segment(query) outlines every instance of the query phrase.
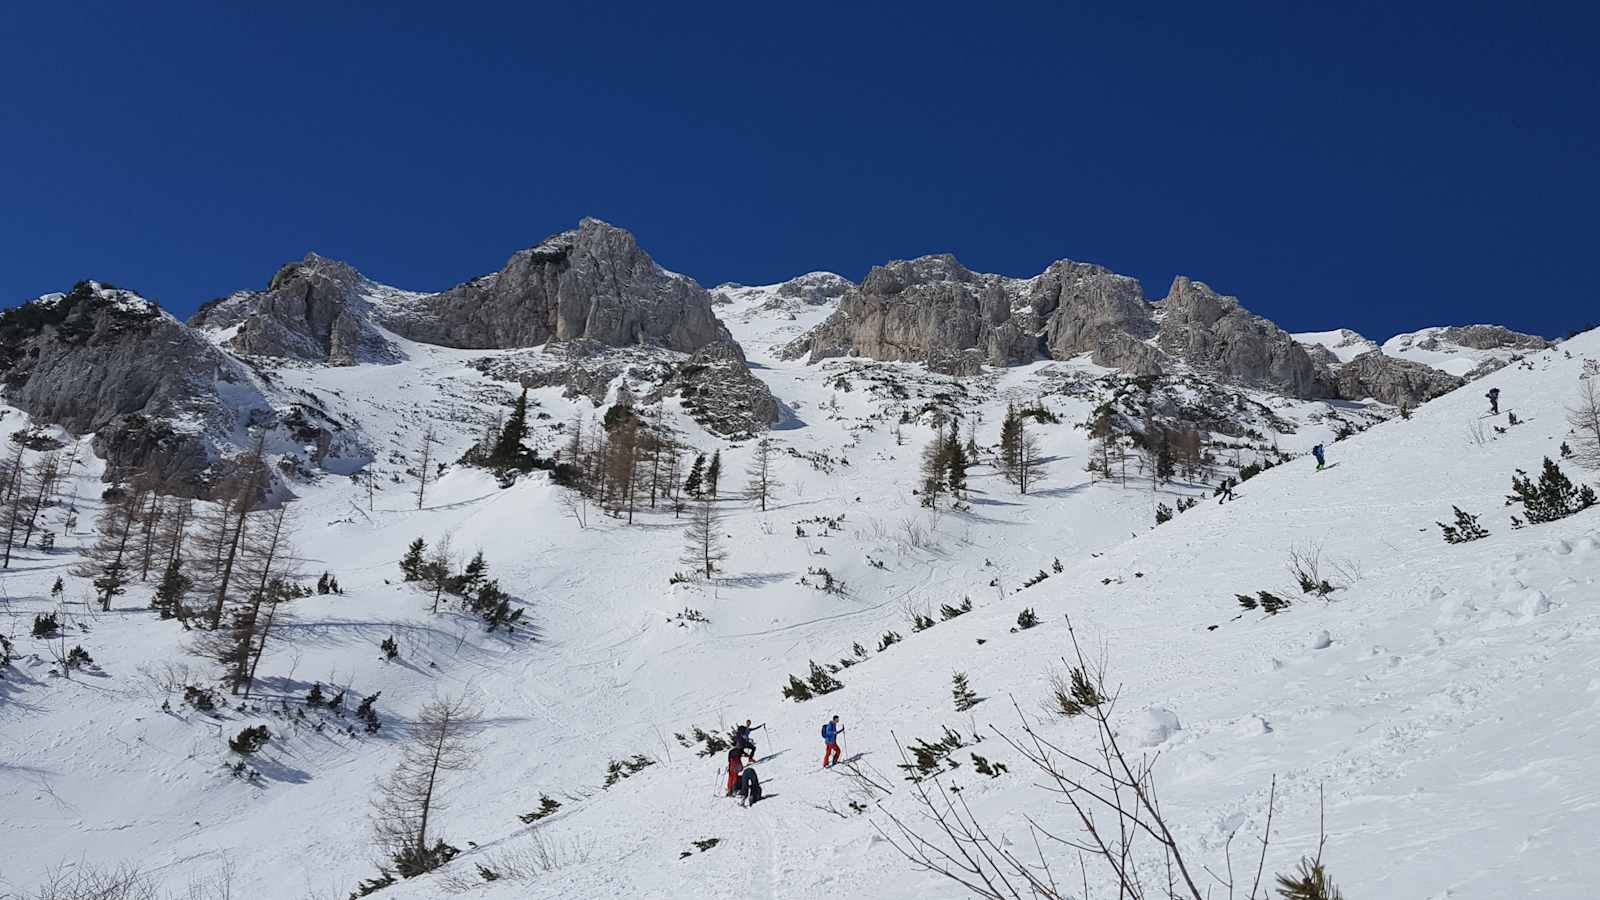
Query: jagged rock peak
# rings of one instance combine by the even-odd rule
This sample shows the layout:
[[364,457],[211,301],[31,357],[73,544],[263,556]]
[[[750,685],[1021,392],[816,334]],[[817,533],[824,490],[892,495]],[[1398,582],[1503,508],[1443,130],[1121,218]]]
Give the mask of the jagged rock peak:
[[732,338],[712,311],[710,294],[691,278],[664,269],[639,247],[632,233],[597,219],[585,217],[576,229],[555,234],[533,247],[516,252],[498,272],[384,311],[384,326],[411,339],[448,346],[485,349],[539,346],[551,340],[593,340],[610,346],[651,345],[691,353],[710,342]]
[[1333,387],[1325,368],[1319,368],[1304,349],[1290,334],[1263,317],[1247,312],[1236,297],[1217,294],[1207,284],[1181,276],[1175,279],[1166,298],[1158,302],[1159,335],[1156,343],[1168,354],[1201,371],[1210,371],[1229,381],[1253,387],[1270,388],[1299,398],[1332,397]]
[[856,285],[848,279],[835,273],[822,271],[818,271],[805,274],[781,283],[775,292],[779,297],[799,300],[809,305],[820,305],[837,301],[848,293],[857,289]]
[[94,280],[85,280],[77,283],[70,292],[62,293],[49,293],[28,301],[26,306],[32,306],[39,310],[60,309],[63,316],[69,315],[71,308],[81,305],[88,307],[106,307],[116,312],[133,317],[155,316],[163,313],[158,303],[141,295],[137,292]]
[[351,265],[313,253],[277,269],[264,292],[240,292],[202,306],[190,320],[190,326],[219,330],[235,328],[234,334],[226,339],[226,345],[241,354],[285,358],[347,366],[362,362],[393,362],[400,354],[372,323],[372,311],[366,295],[373,284]]

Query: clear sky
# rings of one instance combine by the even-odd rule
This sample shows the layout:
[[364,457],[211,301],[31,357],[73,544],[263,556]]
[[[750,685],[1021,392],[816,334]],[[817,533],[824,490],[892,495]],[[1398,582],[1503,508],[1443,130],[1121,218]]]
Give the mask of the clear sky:
[[820,268],[858,279],[876,262],[950,250],[972,269],[1032,276],[1058,257],[1093,261],[1138,278],[1158,298],[1176,273],[1201,279],[1293,330],[1352,326],[1376,338],[1425,325],[1490,321],[1552,335],[1600,318],[1594,287],[1600,202],[1600,14],[1593,3],[959,3],[851,4],[399,3],[11,3],[0,17],[0,299],[9,304],[92,277],[137,289],[181,314],[229,290],[263,286],[277,266],[314,248],[399,287],[432,291],[498,268],[509,254],[592,214],[630,229],[662,265],[710,283],[768,283]]

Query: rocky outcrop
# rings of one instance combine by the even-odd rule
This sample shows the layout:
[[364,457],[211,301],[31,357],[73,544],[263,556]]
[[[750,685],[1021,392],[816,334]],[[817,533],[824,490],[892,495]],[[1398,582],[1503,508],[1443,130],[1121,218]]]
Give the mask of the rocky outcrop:
[[1344,399],[1356,400],[1369,398],[1393,405],[1414,406],[1455,389],[1465,383],[1464,379],[1424,364],[1388,356],[1380,350],[1372,350],[1342,364],[1337,371],[1338,396]]
[[500,271],[382,312],[384,327],[413,340],[454,347],[483,349],[531,347],[557,341],[587,340],[610,346],[649,345],[689,353],[714,342],[732,338],[713,312],[709,293],[690,278],[663,270],[639,247],[631,233],[595,219],[584,219],[577,229],[557,234],[535,247],[515,253]]
[[212,436],[232,433],[240,416],[218,398],[223,389],[248,405],[266,405],[243,369],[194,332],[137,294],[95,282],[81,282],[66,294],[43,297],[0,315],[0,375],[4,380],[6,399],[39,422],[58,424],[74,434],[96,434],[96,445],[116,465],[140,466],[157,454],[171,458],[182,480],[198,486],[201,472],[214,460]]
[[1437,333],[1436,338],[1423,341],[1417,345],[1424,349],[1435,349],[1439,341],[1479,350],[1506,349],[1526,351],[1537,351],[1553,346],[1552,342],[1539,336],[1516,332],[1501,325],[1476,325],[1447,327]]
[[921,362],[936,371],[967,375],[982,364],[1009,365],[1037,358],[1037,338],[1024,326],[1011,324],[1012,303],[1020,293],[1016,280],[971,272],[947,254],[891,263],[872,269],[856,291],[843,293],[838,310],[811,334],[803,349],[813,360],[849,354],[884,360]]
[[1064,359],[1089,352],[1094,363],[1153,375],[1157,356],[1141,342],[1156,333],[1150,310],[1138,281],[1093,264],[1062,260],[1052,264],[1030,284],[1029,299],[1034,321],[1044,323],[1044,347],[1052,358]]
[[1088,353],[1093,363],[1143,375],[1155,375],[1179,363],[1237,383],[1306,398],[1332,396],[1333,378],[1291,336],[1267,320],[1244,310],[1235,298],[1218,295],[1202,283],[1179,277],[1166,298],[1154,305],[1147,301],[1137,280],[1089,263],[1060,260],[1032,279],[1016,279],[970,272],[949,254],[891,263],[874,268],[856,291],[842,294],[836,313],[808,335],[785,348],[786,356],[808,355],[812,361],[844,355],[924,363],[935,371],[968,375],[983,365],[1008,366],[1043,358],[1065,359]]
[[812,272],[781,283],[775,292],[777,297],[790,300],[796,300],[807,305],[818,306],[836,302],[855,290],[856,286],[846,278],[830,272]]
[[217,329],[235,328],[235,334],[226,341],[229,348],[243,354],[287,358],[345,366],[366,362],[395,362],[400,354],[371,322],[371,309],[362,289],[369,284],[352,266],[311,253],[301,261],[285,265],[273,276],[265,292],[240,292],[202,307],[189,322],[190,326]]
[[58,425],[75,435],[92,434],[94,451],[108,461],[108,472],[138,467],[158,471],[166,491],[202,497],[213,482],[228,472],[228,457],[243,448],[253,432],[265,438],[282,465],[294,467],[301,456],[316,465],[331,455],[358,456],[365,452],[358,440],[320,409],[299,400],[275,407],[252,372],[199,334],[135,293],[96,282],[81,282],[66,294],[49,295],[0,314],[0,374],[6,399],[37,422]]
[[1211,373],[1236,384],[1267,389],[1299,398],[1320,398],[1334,395],[1326,370],[1318,368],[1302,346],[1288,333],[1265,318],[1247,312],[1234,297],[1218,295],[1206,285],[1181,276],[1175,279],[1167,297],[1158,303],[1159,331],[1157,342],[1163,351],[1201,372]]
[[740,346],[732,341],[719,341],[701,348],[678,370],[667,390],[679,394],[685,412],[711,432],[731,437],[748,436],[765,430],[779,420],[779,406],[766,384],[750,372]]

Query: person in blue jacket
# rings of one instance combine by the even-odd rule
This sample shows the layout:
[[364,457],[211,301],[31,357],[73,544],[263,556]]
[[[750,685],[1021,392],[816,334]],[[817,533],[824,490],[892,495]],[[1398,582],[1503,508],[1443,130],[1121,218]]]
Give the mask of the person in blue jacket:
[[1322,470],[1325,465],[1324,445],[1319,444],[1312,447],[1312,453],[1317,461],[1317,470]]
[[823,767],[828,768],[833,764],[838,762],[840,751],[838,744],[838,737],[845,729],[839,725],[839,716],[835,715],[821,727],[821,735],[825,742],[825,747],[823,761]]

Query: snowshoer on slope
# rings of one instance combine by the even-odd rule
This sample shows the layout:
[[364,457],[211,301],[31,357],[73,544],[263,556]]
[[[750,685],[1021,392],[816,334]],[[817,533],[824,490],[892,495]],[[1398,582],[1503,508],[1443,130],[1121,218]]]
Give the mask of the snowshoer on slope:
[[742,748],[736,745],[728,752],[727,771],[728,775],[726,796],[732,796],[735,791],[740,775],[744,768]]
[[1319,443],[1312,448],[1312,453],[1317,461],[1317,470],[1322,470],[1325,465],[1325,453],[1323,445]]
[[825,742],[825,747],[822,767],[827,768],[838,761],[840,754],[840,749],[837,742],[839,734],[845,729],[839,725],[839,716],[835,715],[821,727],[821,735]]
[[1490,404],[1490,412],[1493,416],[1498,414],[1498,407],[1499,389],[1496,387],[1490,389],[1485,395]]
[[749,758],[753,760],[756,754],[756,747],[751,736],[752,731],[765,728],[765,723],[753,726],[748,718],[744,724],[736,728],[734,738],[735,746],[744,750]]
[[744,805],[748,806],[760,801],[763,795],[756,769],[752,766],[744,769],[737,782],[736,791]]

